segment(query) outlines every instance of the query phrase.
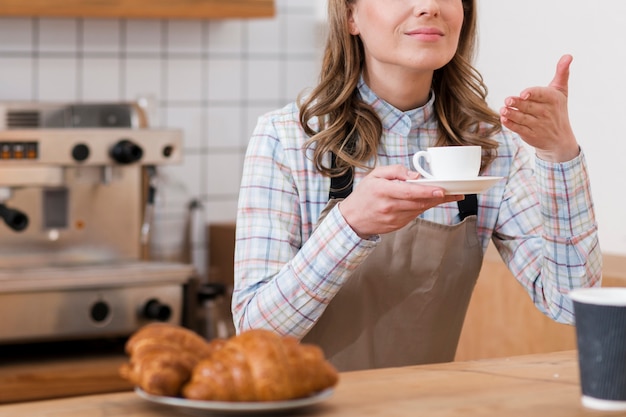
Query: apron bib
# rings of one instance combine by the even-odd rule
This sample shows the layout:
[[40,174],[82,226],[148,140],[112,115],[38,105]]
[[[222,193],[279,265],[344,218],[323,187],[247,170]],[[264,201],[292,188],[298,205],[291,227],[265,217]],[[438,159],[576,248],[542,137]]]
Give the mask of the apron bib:
[[[380,244],[354,272],[329,304],[323,314],[302,341],[320,346],[328,359],[340,371],[402,366],[453,361],[468,305],[482,265],[483,254],[476,230],[476,216],[472,215],[455,225],[441,225],[418,218],[396,232],[382,235]],[[332,198],[321,214],[318,224],[341,199]]]

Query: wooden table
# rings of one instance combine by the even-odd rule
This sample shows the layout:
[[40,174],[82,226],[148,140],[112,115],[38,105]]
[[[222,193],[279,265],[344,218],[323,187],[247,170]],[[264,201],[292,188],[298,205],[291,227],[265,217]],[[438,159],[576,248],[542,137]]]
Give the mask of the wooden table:
[[[343,373],[332,397],[322,403],[300,411],[298,415],[317,416],[368,416],[375,417],[426,416],[469,417],[478,416],[519,417],[540,416],[558,417],[595,416],[626,416],[626,412],[601,412],[585,409],[581,404],[576,351],[568,351],[555,353],[531,355],[506,358]],[[159,417],[185,415],[173,407],[154,404],[140,398],[132,392],[123,392],[16,404],[0,406],[0,417],[26,416],[31,417],[108,416]]]

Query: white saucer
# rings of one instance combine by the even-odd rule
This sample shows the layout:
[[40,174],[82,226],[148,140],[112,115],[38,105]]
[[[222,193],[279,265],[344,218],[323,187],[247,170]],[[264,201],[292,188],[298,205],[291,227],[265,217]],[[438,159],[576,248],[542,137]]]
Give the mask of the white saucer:
[[135,393],[140,397],[154,403],[175,407],[187,414],[198,415],[202,416],[219,414],[217,415],[234,414],[238,415],[257,414],[265,414],[280,413],[294,410],[314,405],[327,399],[334,393],[333,387],[316,393],[308,397],[282,401],[262,402],[234,402],[190,400],[178,397],[170,397],[148,394],[139,387],[135,387]]
[[456,180],[439,180],[435,179],[421,178],[414,180],[407,180],[407,182],[423,185],[439,187],[443,188],[448,195],[463,194],[478,194],[485,191],[505,177],[485,176],[470,179]]

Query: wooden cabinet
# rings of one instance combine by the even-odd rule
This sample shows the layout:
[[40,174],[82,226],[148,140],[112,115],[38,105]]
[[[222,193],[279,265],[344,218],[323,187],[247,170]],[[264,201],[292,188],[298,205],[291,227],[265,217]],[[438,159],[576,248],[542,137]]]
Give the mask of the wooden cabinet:
[[494,247],[490,246],[485,256],[481,272],[472,296],[457,349],[456,360],[460,361],[569,350],[576,349],[575,330],[573,326],[557,323],[545,316],[536,308],[525,290],[516,280],[499,256]]
[[[537,310],[527,293],[515,279],[501,259],[494,247],[490,246],[485,256],[483,266],[470,303],[457,351],[456,360],[468,360],[570,350],[576,348],[576,339],[575,328],[570,325],[560,324],[551,320]],[[614,255],[603,255],[603,286],[626,286],[626,257]]]
[[274,16],[275,12],[274,0],[53,0],[0,0],[0,16],[45,17],[119,18],[155,18],[208,19],[239,18],[268,17]]

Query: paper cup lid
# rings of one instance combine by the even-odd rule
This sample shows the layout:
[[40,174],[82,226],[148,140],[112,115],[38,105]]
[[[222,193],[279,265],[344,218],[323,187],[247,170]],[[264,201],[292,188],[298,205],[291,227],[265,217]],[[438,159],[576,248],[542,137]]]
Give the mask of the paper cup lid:
[[570,291],[568,295],[573,301],[581,303],[598,305],[617,306],[626,306],[626,287],[595,287],[591,288],[580,288]]

